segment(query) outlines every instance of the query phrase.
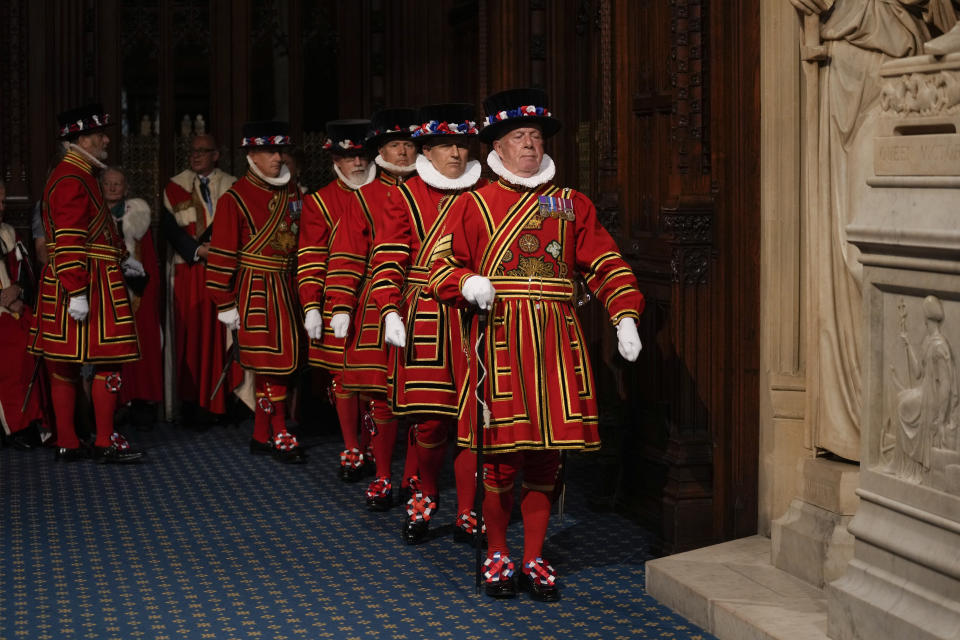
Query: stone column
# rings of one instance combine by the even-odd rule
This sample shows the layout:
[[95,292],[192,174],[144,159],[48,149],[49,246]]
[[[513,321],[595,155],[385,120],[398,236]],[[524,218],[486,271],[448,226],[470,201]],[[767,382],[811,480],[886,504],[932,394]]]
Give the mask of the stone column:
[[821,193],[822,158],[821,75],[828,63],[827,46],[820,41],[820,16],[802,16],[789,1],[761,4],[763,64],[761,68],[762,97],[762,188],[763,230],[761,281],[762,332],[760,502],[759,534],[771,536],[772,564],[818,587],[839,576],[852,554],[852,537],[845,531],[856,504],[857,465],[816,458],[816,432],[822,417],[809,394],[819,385],[820,351],[817,347],[823,298],[817,292],[831,289],[830,274],[819,257],[826,251],[821,245],[830,203]]
[[960,639],[960,370],[955,359],[960,338],[960,53],[941,57],[921,56],[888,62],[881,67],[882,104],[869,190],[846,233],[862,253],[865,335],[859,507],[848,529],[855,538],[854,555],[844,575],[826,587],[829,606],[828,635],[836,640]]

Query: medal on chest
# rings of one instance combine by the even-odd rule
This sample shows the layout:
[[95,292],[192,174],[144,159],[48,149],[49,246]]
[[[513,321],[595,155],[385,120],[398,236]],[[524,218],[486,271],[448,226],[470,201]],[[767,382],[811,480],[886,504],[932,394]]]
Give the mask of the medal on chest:
[[538,201],[538,215],[542,218],[552,218],[561,219],[572,222],[575,218],[573,200],[568,198],[561,198],[549,196],[539,196]]
[[296,251],[297,245],[297,236],[299,228],[299,218],[302,211],[302,202],[299,198],[284,202],[283,194],[277,192],[270,200],[270,211],[276,211],[277,207],[284,206],[281,219],[272,235],[269,245],[281,254],[290,254]]

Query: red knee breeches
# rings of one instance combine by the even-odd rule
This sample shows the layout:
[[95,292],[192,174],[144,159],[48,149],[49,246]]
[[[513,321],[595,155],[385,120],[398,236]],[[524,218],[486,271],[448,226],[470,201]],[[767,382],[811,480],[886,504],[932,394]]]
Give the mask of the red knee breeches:
[[508,554],[506,532],[513,503],[513,492],[517,472],[523,471],[523,487],[521,507],[524,527],[524,563],[540,555],[549,520],[551,501],[559,466],[559,452],[553,450],[506,453],[486,456],[484,462],[484,486],[486,490],[483,505],[483,517],[487,526],[488,542],[488,555],[498,551]]

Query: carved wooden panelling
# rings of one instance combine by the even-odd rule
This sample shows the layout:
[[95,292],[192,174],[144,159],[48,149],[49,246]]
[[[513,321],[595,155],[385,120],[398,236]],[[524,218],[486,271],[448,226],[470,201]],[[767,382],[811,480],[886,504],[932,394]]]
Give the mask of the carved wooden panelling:
[[676,170],[682,175],[694,171],[707,176],[710,172],[710,160],[708,116],[709,112],[709,60],[708,21],[707,16],[708,0],[670,0],[671,10],[671,29],[673,40],[669,57],[671,86],[674,91],[674,117],[671,129],[671,139],[675,146]]
[[0,5],[0,24],[6,32],[0,46],[0,68],[4,69],[0,77],[0,156],[0,177],[6,186],[7,197],[11,205],[21,200],[26,207],[11,206],[5,217],[9,223],[19,226],[23,224],[24,213],[20,210],[28,208],[29,192],[29,158],[27,117],[27,25],[26,2],[19,0],[11,0]]

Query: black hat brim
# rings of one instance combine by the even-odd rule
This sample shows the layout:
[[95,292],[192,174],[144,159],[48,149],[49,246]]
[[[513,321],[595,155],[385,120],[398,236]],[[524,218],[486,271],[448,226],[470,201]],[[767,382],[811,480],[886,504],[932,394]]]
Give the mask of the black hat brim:
[[80,136],[84,135],[88,135],[116,127],[117,123],[111,121],[105,124],[95,125],[91,127],[87,127],[82,130],[75,131],[64,134],[59,134],[57,139],[64,140],[74,140]]
[[549,116],[537,116],[531,115],[517,117],[495,122],[484,127],[479,133],[479,139],[486,144],[491,144],[514,129],[535,125],[540,127],[544,139],[550,138],[561,130],[561,121]]
[[395,140],[404,140],[411,141],[411,132],[407,131],[386,131],[366,139],[364,143],[365,148],[375,151],[385,144]]

